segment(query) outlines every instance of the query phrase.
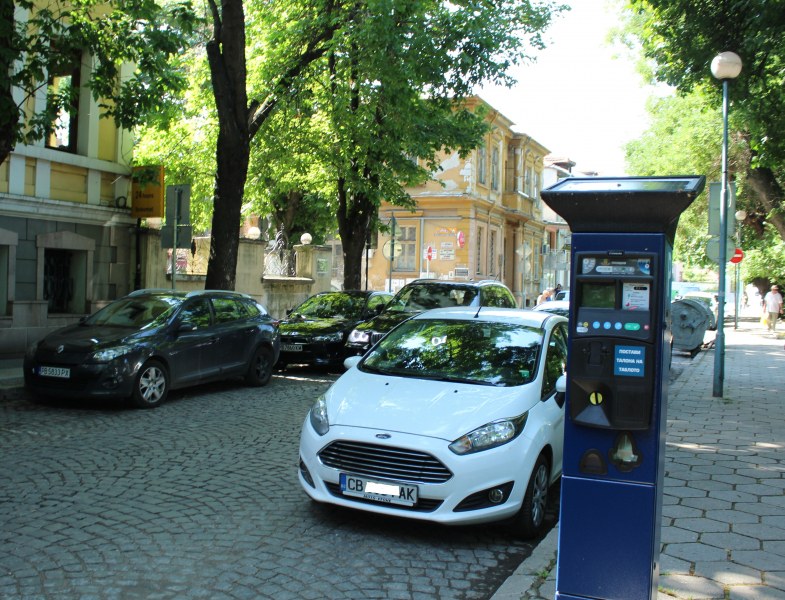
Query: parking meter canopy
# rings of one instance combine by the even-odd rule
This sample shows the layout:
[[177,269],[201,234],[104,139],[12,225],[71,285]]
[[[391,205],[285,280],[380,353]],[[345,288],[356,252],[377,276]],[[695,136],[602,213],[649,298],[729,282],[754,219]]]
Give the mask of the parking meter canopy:
[[[541,192],[544,202],[567,221],[572,232],[665,233],[669,241],[673,241],[679,217],[705,187],[705,176],[673,176],[669,177],[626,177],[618,178],[596,177],[573,177],[565,178]],[[608,220],[608,214],[612,214],[613,218]]]

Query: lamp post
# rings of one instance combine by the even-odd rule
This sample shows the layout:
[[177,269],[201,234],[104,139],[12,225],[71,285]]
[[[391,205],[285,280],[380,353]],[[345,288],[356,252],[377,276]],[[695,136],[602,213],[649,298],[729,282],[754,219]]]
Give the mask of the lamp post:
[[713,384],[713,397],[719,397],[723,396],[725,343],[724,334],[724,314],[726,283],[727,253],[728,171],[728,109],[729,105],[728,92],[729,80],[737,77],[741,71],[742,65],[740,57],[732,52],[722,52],[713,59],[711,65],[711,72],[714,77],[722,81],[723,89],[723,122],[721,194],[719,228],[719,261],[718,320],[715,343],[714,379]]
[[[740,292],[740,262],[736,262],[735,265],[735,320],[734,329],[738,329],[738,320],[740,308],[740,304],[742,296]],[[747,215],[746,211],[742,210],[736,211],[734,216],[737,224],[737,238],[738,248],[742,247],[741,223],[743,222]]]

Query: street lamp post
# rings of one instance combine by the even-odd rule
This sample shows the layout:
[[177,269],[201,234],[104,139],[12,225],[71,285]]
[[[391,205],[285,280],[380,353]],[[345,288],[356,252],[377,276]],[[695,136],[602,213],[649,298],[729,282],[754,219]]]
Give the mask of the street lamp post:
[[718,320],[715,343],[715,351],[713,397],[719,397],[723,396],[725,343],[724,334],[724,315],[726,284],[727,251],[728,173],[728,111],[729,105],[728,90],[729,80],[737,77],[741,71],[742,65],[740,57],[732,52],[722,52],[713,59],[711,65],[711,72],[714,77],[722,81],[723,89],[723,128],[722,151],[722,172],[719,228],[719,261]]

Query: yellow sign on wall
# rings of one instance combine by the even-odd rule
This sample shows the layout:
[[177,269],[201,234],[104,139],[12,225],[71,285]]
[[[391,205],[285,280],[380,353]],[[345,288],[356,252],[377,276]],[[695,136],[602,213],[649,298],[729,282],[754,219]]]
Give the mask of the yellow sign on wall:
[[164,165],[152,165],[150,166],[138,166],[133,168],[131,216],[135,218],[162,218],[164,214],[164,199],[165,195],[164,174]]

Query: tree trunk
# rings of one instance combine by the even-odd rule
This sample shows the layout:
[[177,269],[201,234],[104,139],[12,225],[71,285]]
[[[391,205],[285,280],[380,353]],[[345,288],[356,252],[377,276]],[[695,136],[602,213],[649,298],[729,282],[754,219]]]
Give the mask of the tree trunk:
[[755,193],[760,206],[766,212],[766,220],[775,227],[781,237],[785,242],[785,216],[782,211],[783,201],[783,191],[776,179],[773,172],[767,168],[750,168],[747,173],[747,182]]
[[13,29],[15,25],[14,16],[14,0],[0,0],[0,165],[8,157],[16,142],[19,124],[19,110],[13,97],[10,76],[12,66],[18,52],[13,46]]
[[213,38],[207,43],[207,54],[219,123],[219,129],[216,150],[216,171],[210,254],[205,285],[206,289],[234,290],[235,284],[241,211],[250,153],[249,111],[246,86],[247,78],[245,56],[245,20],[242,0],[222,0],[220,12],[215,2],[211,0],[210,5],[213,15]]
[[338,229],[342,244],[344,267],[344,275],[343,286],[345,290],[362,290],[362,260],[368,231],[375,213],[375,207],[373,203],[366,195],[350,195],[345,189],[345,182],[342,178],[338,183],[338,195],[339,205],[337,213]]

